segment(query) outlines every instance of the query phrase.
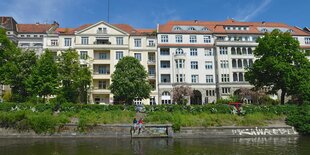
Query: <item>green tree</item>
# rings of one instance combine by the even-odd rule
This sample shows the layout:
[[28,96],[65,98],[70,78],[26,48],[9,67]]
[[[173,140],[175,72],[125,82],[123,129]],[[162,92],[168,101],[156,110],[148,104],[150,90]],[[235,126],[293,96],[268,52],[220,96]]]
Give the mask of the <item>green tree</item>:
[[30,94],[26,89],[26,81],[29,77],[36,62],[37,58],[34,52],[32,51],[27,51],[23,52],[18,48],[17,48],[15,44],[8,39],[5,33],[5,29],[0,29],[0,45],[1,43],[0,50],[0,84],[10,85],[12,89],[12,100],[15,101],[25,101],[30,95]]
[[[255,56],[258,58],[252,66],[248,68],[248,70],[245,75],[246,80],[255,86],[259,88],[264,86],[268,86],[272,88],[270,92],[275,93],[279,90],[281,90],[281,104],[284,104],[285,96],[288,95],[296,94],[300,91],[292,86],[295,79],[301,79],[298,75],[304,74],[309,76],[309,72],[304,72],[308,69],[303,69],[309,62],[301,51],[299,44],[299,42],[292,37],[289,32],[282,33],[278,30],[275,30],[270,33],[266,33],[263,38],[258,38],[257,42],[260,44],[257,47],[254,52]],[[303,81],[298,81],[299,85],[303,82],[308,83],[307,81],[301,80]]]
[[41,56],[37,62],[35,67],[34,68],[30,77],[27,81],[27,85],[28,91],[32,93],[33,96],[38,96],[41,98],[43,98],[43,102],[45,102],[46,97],[50,96],[51,95],[56,95],[57,87],[59,87],[58,73],[57,66],[52,54],[49,50],[45,50],[45,51]]
[[59,97],[63,97],[66,101],[74,103],[87,103],[87,92],[89,89],[91,82],[91,73],[87,67],[81,67],[78,53],[75,50],[69,49],[68,50],[62,53],[59,58],[59,75],[61,83],[61,87]]
[[147,73],[145,69],[136,58],[127,56],[123,58],[116,64],[114,73],[112,75],[112,83],[109,88],[114,95],[116,101],[119,101],[124,102],[128,104],[132,104],[134,99],[143,99],[148,98],[151,91],[151,86],[148,81],[147,78]]

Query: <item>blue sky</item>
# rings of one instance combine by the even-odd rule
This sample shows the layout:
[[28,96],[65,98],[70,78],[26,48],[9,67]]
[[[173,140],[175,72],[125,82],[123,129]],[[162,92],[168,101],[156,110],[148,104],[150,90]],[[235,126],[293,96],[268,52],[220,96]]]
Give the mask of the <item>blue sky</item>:
[[[302,27],[310,27],[310,0],[185,0],[110,0],[110,23],[126,23],[138,28],[155,28],[157,23],[162,24],[170,20],[195,20],[220,21],[232,18],[242,21],[265,21],[282,22],[290,25]],[[102,20],[107,21],[107,8],[108,0],[1,0],[0,5],[0,16],[12,16],[16,19],[18,23],[33,23],[38,22],[42,23],[46,22],[50,23],[55,20],[59,22],[62,27],[77,27],[80,25],[88,23],[95,23]]]

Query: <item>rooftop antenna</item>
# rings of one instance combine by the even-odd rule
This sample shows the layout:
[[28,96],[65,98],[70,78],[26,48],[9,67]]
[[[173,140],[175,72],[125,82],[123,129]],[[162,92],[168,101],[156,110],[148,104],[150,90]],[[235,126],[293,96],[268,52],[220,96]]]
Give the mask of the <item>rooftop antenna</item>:
[[110,3],[109,0],[108,1],[108,7],[107,12],[108,10],[107,15],[107,21],[109,24],[109,13],[110,5],[109,7]]

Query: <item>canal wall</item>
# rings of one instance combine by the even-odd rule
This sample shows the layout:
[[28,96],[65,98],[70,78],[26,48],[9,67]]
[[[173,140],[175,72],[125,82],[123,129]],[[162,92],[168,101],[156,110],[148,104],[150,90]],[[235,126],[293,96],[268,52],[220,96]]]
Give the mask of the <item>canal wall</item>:
[[171,124],[146,124],[141,131],[133,129],[131,124],[102,124],[94,126],[90,126],[83,131],[85,132],[81,132],[76,124],[67,124],[59,128],[57,132],[52,134],[37,134],[33,131],[24,131],[20,132],[14,129],[10,129],[0,128],[0,138],[13,137],[25,137],[42,138],[65,137],[98,137],[131,138],[153,138],[157,137],[164,138],[209,138],[232,137],[246,137],[279,136],[297,136],[298,134],[294,128],[289,126],[265,127],[204,127],[181,127],[179,131],[174,132]]

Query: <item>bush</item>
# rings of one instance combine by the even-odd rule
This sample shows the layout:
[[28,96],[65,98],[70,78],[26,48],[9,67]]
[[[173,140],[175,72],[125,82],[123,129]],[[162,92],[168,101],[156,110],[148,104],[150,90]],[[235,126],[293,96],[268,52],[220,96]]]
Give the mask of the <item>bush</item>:
[[292,112],[289,114],[286,120],[287,124],[291,125],[295,127],[297,131],[303,134],[310,134],[310,105],[307,105],[305,104],[297,108]]

